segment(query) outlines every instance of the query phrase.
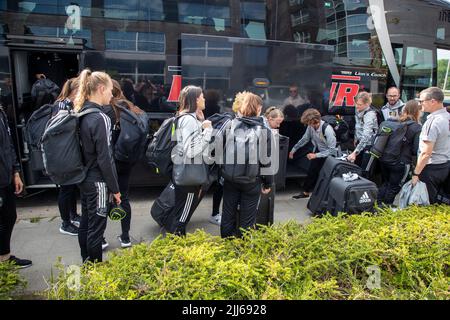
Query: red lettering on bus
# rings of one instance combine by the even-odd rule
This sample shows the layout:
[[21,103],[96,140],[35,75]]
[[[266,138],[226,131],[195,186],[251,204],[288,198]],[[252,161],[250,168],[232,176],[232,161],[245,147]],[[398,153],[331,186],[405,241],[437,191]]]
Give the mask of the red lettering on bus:
[[[344,101],[346,102],[346,106],[355,106],[355,97],[358,93],[360,88],[359,84],[351,83],[337,83],[333,82],[330,92],[330,96],[333,102],[335,103],[331,104],[335,107],[341,107],[344,105]],[[336,87],[338,87],[336,97],[334,97],[336,91]]]
[[180,75],[173,75],[173,77],[170,91],[169,96],[167,99],[168,102],[178,102],[182,84],[182,76]]
[[330,91],[330,100],[333,101],[336,90],[338,83],[336,82],[332,82],[332,85]]

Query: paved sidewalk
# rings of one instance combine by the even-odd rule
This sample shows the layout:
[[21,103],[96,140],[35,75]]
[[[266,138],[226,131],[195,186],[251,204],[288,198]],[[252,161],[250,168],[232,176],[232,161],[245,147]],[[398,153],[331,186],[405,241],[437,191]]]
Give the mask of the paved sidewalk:
[[[81,265],[80,251],[77,237],[59,234],[59,229],[61,222],[56,200],[57,193],[55,189],[26,199],[18,199],[18,212],[19,220],[13,232],[12,241],[12,253],[22,258],[27,258],[33,260],[33,267],[21,270],[21,274],[28,282],[26,293],[30,293],[42,291],[48,287],[47,283],[58,257],[62,257],[62,262],[67,266],[74,264]],[[152,204],[163,188],[137,188],[131,190],[130,196],[132,207],[131,237],[134,244],[144,241],[150,242],[160,234],[160,228],[151,217],[149,212]],[[300,223],[305,223],[311,218],[310,212],[306,209],[307,199],[292,200],[292,195],[298,192],[293,183],[286,190],[277,192],[275,204],[275,223],[288,221],[292,219]],[[187,227],[187,232],[193,232],[197,229],[202,229],[214,235],[220,235],[219,227],[208,222],[212,206],[212,195],[208,194],[199,205]],[[104,259],[107,258],[107,253],[117,249],[121,250],[117,237],[120,233],[120,223],[109,220],[105,236],[110,245],[105,252]]]

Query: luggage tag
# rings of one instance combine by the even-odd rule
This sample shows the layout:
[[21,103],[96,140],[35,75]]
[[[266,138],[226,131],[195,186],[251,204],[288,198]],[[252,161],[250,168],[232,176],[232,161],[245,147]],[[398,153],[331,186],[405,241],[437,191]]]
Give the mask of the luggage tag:
[[355,180],[359,179],[359,175],[355,173],[349,172],[347,173],[342,175],[344,181],[347,182],[355,181]]

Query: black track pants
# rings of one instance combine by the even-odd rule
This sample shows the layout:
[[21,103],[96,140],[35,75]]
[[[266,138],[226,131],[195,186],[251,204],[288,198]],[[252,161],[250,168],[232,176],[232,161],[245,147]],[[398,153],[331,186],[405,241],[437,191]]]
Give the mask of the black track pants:
[[1,187],[0,190],[0,229],[0,255],[6,255],[10,253],[10,242],[13,229],[17,218],[16,209],[16,203],[14,191],[13,186],[6,187]]
[[[256,216],[261,194],[261,183],[259,182],[248,184],[238,184],[227,181],[224,182],[223,211],[220,229],[222,238],[233,236],[241,236],[240,228],[248,229],[254,226],[256,222]],[[238,205],[240,206],[239,217],[239,221],[237,221],[238,217]]]
[[130,178],[132,167],[132,165],[124,162],[116,161],[116,167],[118,176],[118,180],[119,188],[121,195],[121,205],[123,209],[127,212],[127,214],[124,219],[121,220],[122,234],[124,236],[128,236],[129,234],[131,222],[131,206],[129,200],[129,186]]
[[63,220],[63,224],[68,224],[74,217],[77,213],[77,191],[78,189],[76,185],[67,185],[65,186],[61,186],[59,191],[58,198],[58,205],[60,213],[61,219]]
[[108,192],[105,182],[83,182],[80,186],[81,193],[82,213],[81,221],[79,229],[78,238],[83,261],[102,262],[102,242],[107,222]]
[[172,210],[167,220],[165,228],[167,232],[173,233],[179,235],[185,235],[186,231],[186,227],[199,203],[203,196],[201,192],[201,187],[183,187],[175,186],[175,206]]

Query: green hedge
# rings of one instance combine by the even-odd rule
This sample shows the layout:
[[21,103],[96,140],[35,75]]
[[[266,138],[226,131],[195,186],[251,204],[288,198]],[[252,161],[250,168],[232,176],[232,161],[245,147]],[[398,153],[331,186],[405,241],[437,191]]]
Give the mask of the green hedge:
[[[81,287],[77,290],[70,290],[67,285],[68,275],[61,269],[58,278],[51,282],[51,287],[47,292],[49,299],[311,299],[450,299],[450,270],[450,206],[437,206],[424,208],[413,207],[395,212],[388,210],[375,214],[314,218],[306,227],[292,222],[246,233],[244,239],[222,239],[199,230],[185,238],[169,236],[155,239],[151,244],[139,244],[128,250],[120,250],[112,253],[107,262],[84,266],[81,271]],[[367,272],[374,266],[380,270],[379,282]]]
[[20,289],[22,289],[25,287],[26,283],[21,277],[18,272],[18,268],[9,262],[0,262],[0,300],[9,300],[14,298],[14,294]]

